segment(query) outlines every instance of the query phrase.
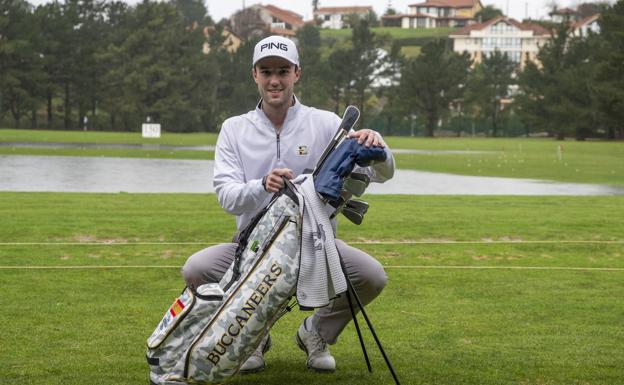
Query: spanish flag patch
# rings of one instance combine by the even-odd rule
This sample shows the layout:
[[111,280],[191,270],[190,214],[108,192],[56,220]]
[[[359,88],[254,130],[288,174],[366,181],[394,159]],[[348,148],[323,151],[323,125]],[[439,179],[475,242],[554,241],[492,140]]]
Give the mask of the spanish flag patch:
[[172,305],[169,310],[170,314],[174,317],[176,317],[185,307],[184,303],[178,298]]

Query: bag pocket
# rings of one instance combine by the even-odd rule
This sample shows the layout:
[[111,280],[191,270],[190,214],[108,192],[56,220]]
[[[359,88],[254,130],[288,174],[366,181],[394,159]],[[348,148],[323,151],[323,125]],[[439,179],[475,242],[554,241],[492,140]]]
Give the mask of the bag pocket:
[[215,311],[223,301],[223,291],[218,283],[209,283],[201,286],[195,291],[187,287],[166,312],[158,326],[147,340],[147,360],[153,374],[161,379],[172,378],[179,378],[183,370],[183,357],[192,342],[207,324]]

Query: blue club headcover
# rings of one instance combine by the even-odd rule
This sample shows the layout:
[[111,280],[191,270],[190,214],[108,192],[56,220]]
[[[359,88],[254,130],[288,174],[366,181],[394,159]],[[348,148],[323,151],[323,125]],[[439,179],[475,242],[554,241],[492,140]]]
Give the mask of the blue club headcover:
[[387,157],[384,148],[378,147],[368,147],[358,144],[357,138],[347,139],[332,152],[328,157],[322,168],[317,175],[314,181],[316,191],[331,201],[339,199],[342,188],[344,178],[350,174],[356,165],[363,167],[369,166],[372,161],[385,161]]

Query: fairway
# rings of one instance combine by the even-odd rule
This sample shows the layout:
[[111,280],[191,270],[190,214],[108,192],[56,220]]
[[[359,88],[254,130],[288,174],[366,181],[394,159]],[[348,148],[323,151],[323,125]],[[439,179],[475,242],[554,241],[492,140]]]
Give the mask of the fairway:
[[[386,268],[390,283],[379,299],[369,306],[369,313],[403,384],[616,384],[624,381],[621,359],[624,354],[624,305],[621,300],[624,295],[624,197],[449,197],[369,196],[371,210],[360,228],[341,220],[339,236],[377,257]],[[234,230],[233,219],[221,211],[213,195],[0,193],[0,302],[4,327],[0,355],[1,383],[32,384],[146,384],[148,370],[144,358],[145,340],[182,287],[179,269],[188,255],[208,245],[228,239]],[[367,373],[353,326],[349,326],[332,350],[339,364],[336,374],[317,375],[305,369],[305,355],[293,343],[294,330],[307,313],[296,311],[283,317],[272,331],[275,346],[267,355],[267,370],[262,374],[232,378],[229,384],[393,384],[370,337],[365,333],[373,363],[373,374]]]

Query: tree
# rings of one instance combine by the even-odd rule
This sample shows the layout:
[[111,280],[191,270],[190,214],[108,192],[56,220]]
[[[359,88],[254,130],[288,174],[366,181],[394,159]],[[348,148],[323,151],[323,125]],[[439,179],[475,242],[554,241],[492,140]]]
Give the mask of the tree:
[[395,41],[385,61],[386,67],[383,75],[390,80],[388,85],[378,90],[379,103],[381,106],[381,110],[377,116],[378,126],[374,128],[379,130],[386,135],[396,135],[400,133],[400,126],[405,116],[409,116],[410,111],[405,110],[405,104],[400,102],[402,96],[400,92],[401,80],[400,78],[405,59],[401,52],[401,47],[400,43]]
[[422,47],[421,55],[408,61],[403,69],[401,77],[401,101],[406,104],[405,109],[414,112],[426,120],[426,135],[432,137],[440,119],[448,112],[450,103],[463,95],[463,87],[466,83],[470,64],[470,59],[468,53],[458,54],[448,49],[444,40],[437,40],[428,43]]
[[384,13],[384,16],[387,16],[396,15],[397,13],[396,9],[392,8],[387,8]]
[[249,106],[251,106],[258,102],[259,97],[257,88],[253,86],[251,59],[253,55],[254,46],[260,39],[253,39],[248,41],[243,42],[236,52],[232,54],[222,52],[217,61],[219,65],[219,76],[217,81],[216,108],[215,122],[220,123],[230,116],[241,114],[249,110]]
[[39,86],[43,76],[40,54],[36,51],[36,41],[39,36],[30,5],[24,0],[9,0],[3,2],[2,12],[0,12],[0,119],[5,115],[5,111],[9,111],[13,117],[16,126],[19,128],[21,120],[30,111],[33,122],[36,118],[37,95],[40,93]]
[[161,123],[167,130],[184,131],[208,129],[204,125],[203,114],[212,100],[207,96],[217,80],[218,72],[210,69],[212,62],[207,60],[201,49],[204,40],[203,31],[199,28],[189,28],[185,20],[171,3],[164,3],[144,1],[131,10],[128,23],[129,35],[118,45],[109,47],[108,57],[114,69],[107,74],[107,79],[112,82],[119,81],[117,100],[118,114],[122,116],[123,124],[126,130],[135,129],[148,117]]
[[125,112],[132,108],[124,98],[124,79],[123,77],[126,72],[124,57],[122,56],[120,48],[131,33],[133,26],[133,13],[126,3],[119,1],[107,3],[106,10],[106,18],[108,21],[108,27],[103,38],[108,43],[99,50],[96,54],[96,60],[109,69],[102,76],[103,83],[101,93],[100,108],[108,113],[108,118],[110,122],[110,128],[114,130],[120,129],[120,118],[123,122],[122,126],[128,130],[130,126],[129,117]]
[[596,74],[595,51],[595,43],[579,38],[571,38],[567,24],[561,24],[550,42],[540,49],[538,56],[541,66],[528,62],[526,68],[519,78],[520,94],[516,99],[520,117],[528,124],[545,131],[561,140],[568,135],[573,135],[580,141],[593,134],[600,124],[595,113],[595,94],[594,81]]
[[96,58],[98,52],[109,44],[104,40],[108,36],[106,29],[108,25],[105,19],[105,5],[103,1],[66,0],[64,12],[71,18],[73,26],[71,36],[73,42],[72,59],[73,72],[71,76],[71,85],[74,89],[74,104],[77,109],[74,127],[84,127],[84,119],[90,111],[92,123],[97,113],[97,106],[101,98],[101,93],[103,86],[102,79],[108,68]]
[[329,70],[325,78],[325,81],[330,92],[330,97],[334,112],[339,115],[341,108],[341,102],[344,98],[344,104],[349,104],[349,97],[352,84],[352,78],[353,74],[351,69],[352,49],[350,44],[340,43],[338,46],[334,46],[327,60],[327,66]]
[[617,134],[620,138],[624,138],[624,70],[622,63],[624,63],[624,1],[620,0],[610,9],[604,12],[599,20],[601,31],[600,35],[604,40],[605,47],[602,55],[602,59],[598,65],[596,79],[596,93],[598,97],[598,107],[605,120],[610,138],[615,138]]
[[374,33],[370,31],[368,20],[359,20],[354,26],[352,33],[352,40],[351,62],[349,67],[352,74],[353,86],[357,104],[360,110],[361,114],[359,122],[359,127],[365,127],[366,114],[365,107],[367,93],[375,77],[375,71],[380,64],[380,48]]
[[561,95],[559,87],[559,78],[563,71],[564,56],[568,37],[568,26],[561,24],[550,41],[541,48],[537,56],[540,66],[532,62],[527,62],[524,71],[519,77],[520,95],[516,98],[519,114],[527,125],[532,125],[536,128],[547,131],[551,135],[556,135],[558,139],[564,139],[566,127],[560,123],[560,117],[553,107],[560,104]]
[[365,19],[370,27],[379,27],[380,23],[380,22],[379,18],[377,14],[374,10],[370,10]]
[[61,92],[61,83],[64,76],[64,64],[66,64],[67,57],[62,57],[62,43],[61,38],[64,34],[63,18],[61,4],[57,2],[42,4],[34,12],[41,34],[44,38],[40,40],[42,43],[38,50],[42,54],[43,70],[46,76],[42,84],[46,106],[46,127],[49,129],[53,128],[54,116],[54,112],[53,101],[56,95]]
[[494,6],[490,5],[487,5],[475,14],[475,18],[481,22],[485,22],[500,16],[503,16],[503,12],[499,9]]
[[305,24],[302,28],[297,31],[297,36],[299,49],[300,63],[302,70],[302,74],[298,84],[298,95],[304,103],[317,106],[325,104],[329,96],[327,88],[322,82],[328,71],[326,67],[327,63],[321,59],[321,42],[320,31],[315,25],[309,24]]
[[512,76],[517,65],[511,61],[506,54],[496,50],[490,55],[486,55],[483,59],[481,63],[477,64],[471,73],[467,84],[466,97],[466,103],[474,107],[476,115],[491,122],[492,130],[492,135],[496,137],[506,112],[503,108],[502,101],[508,97],[508,90],[513,81]]
[[384,13],[384,16],[392,15],[396,15],[397,13],[396,9],[392,6],[392,2],[393,1],[389,0]]
[[582,3],[578,5],[577,10],[580,18],[584,18],[587,17],[592,16],[598,13],[602,13],[606,11],[610,8],[609,3],[605,1],[600,2],[592,2]]
[[184,19],[184,23],[189,26],[193,25],[197,25],[202,26],[206,24],[213,24],[209,17],[207,21],[206,18],[208,12],[205,5],[203,0],[172,0],[173,4],[180,13]]

